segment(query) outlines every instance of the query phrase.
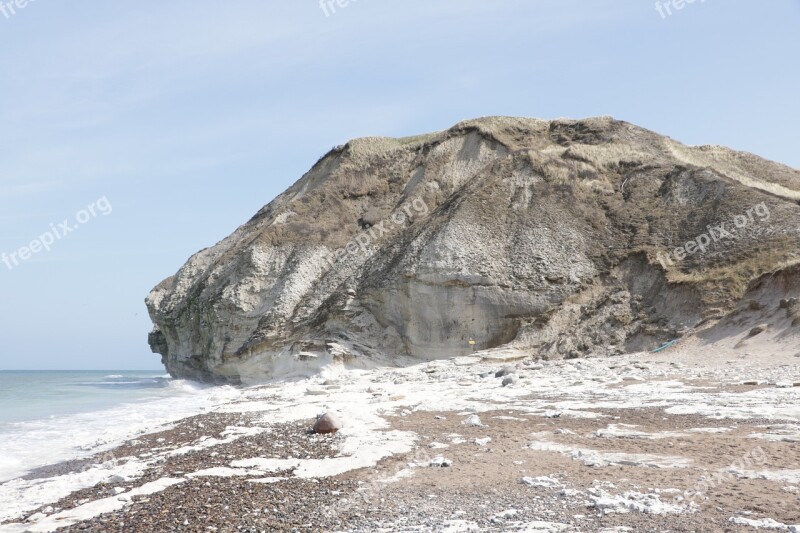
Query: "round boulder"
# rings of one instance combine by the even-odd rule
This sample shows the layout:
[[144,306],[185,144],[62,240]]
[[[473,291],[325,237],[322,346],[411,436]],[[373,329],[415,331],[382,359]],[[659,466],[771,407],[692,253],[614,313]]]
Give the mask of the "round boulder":
[[335,414],[331,412],[328,412],[318,418],[313,427],[313,432],[319,434],[335,434],[342,426],[341,422]]
[[512,385],[517,382],[517,377],[514,375],[508,375],[503,379],[502,384],[503,387],[507,386]]

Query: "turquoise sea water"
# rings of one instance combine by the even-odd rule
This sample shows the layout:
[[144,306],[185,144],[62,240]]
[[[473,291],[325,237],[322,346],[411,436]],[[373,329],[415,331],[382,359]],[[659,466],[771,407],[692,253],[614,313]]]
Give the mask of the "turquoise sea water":
[[206,410],[239,394],[239,390],[231,387],[208,387],[182,380],[174,380],[162,372],[131,371],[0,371],[0,484],[40,466],[88,456],[113,447],[116,443],[175,420]]
[[0,371],[0,433],[8,423],[44,419],[49,417],[95,411],[125,403],[171,395],[170,385],[172,380],[164,372],[130,371]]

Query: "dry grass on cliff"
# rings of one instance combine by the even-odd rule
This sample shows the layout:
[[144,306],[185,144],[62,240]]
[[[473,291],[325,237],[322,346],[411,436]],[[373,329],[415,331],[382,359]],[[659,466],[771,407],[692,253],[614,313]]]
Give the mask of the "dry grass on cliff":
[[[715,146],[689,147],[671,140],[665,140],[665,145],[676,158],[688,164],[700,167],[710,167],[739,182],[746,186],[792,200],[800,200],[800,172],[787,166],[771,162],[750,154],[735,151],[727,148]],[[761,176],[769,176],[769,181],[764,180]]]
[[564,153],[564,158],[588,163],[596,169],[611,170],[622,166],[641,165],[652,157],[636,149],[629,145],[622,144],[589,145],[585,144],[572,144]]

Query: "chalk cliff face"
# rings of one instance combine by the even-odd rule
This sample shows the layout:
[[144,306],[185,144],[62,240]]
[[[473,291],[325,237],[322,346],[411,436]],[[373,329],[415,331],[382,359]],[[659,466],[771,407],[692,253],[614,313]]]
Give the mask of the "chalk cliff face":
[[[451,357],[506,345],[546,357],[602,355],[649,348],[732,314],[749,298],[783,298],[782,313],[800,313],[791,297],[800,296],[800,171],[722,147],[689,147],[633,125],[604,117],[578,121],[488,118],[463,122],[447,131],[405,139],[373,138],[355,140],[326,154],[306,175],[223,241],[194,255],[180,271],[157,286],[145,300],[155,327],[148,340],[172,375],[213,382],[250,382],[311,371],[336,360],[353,365]],[[784,323],[785,328],[798,328],[798,318]]]

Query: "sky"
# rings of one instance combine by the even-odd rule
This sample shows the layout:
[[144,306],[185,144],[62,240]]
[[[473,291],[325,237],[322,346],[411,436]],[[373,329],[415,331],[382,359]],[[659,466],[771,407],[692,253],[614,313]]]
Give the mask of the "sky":
[[160,360],[146,345],[150,323],[143,300],[151,288],[180,268],[190,255],[221,240],[299,178],[331,147],[361,136],[405,136],[446,129],[464,119],[495,114],[547,118],[611,115],[691,144],[724,144],[799,168],[800,76],[796,58],[800,47],[800,0],[698,0],[688,3],[642,0],[342,0],[321,5],[318,0],[140,0],[136,2],[81,0],[0,0],[0,254],[0,369],[160,369]]

